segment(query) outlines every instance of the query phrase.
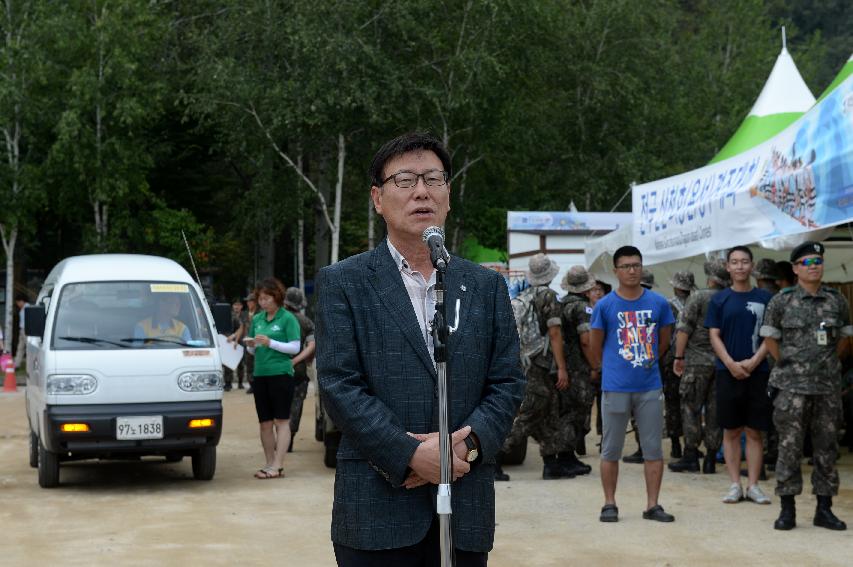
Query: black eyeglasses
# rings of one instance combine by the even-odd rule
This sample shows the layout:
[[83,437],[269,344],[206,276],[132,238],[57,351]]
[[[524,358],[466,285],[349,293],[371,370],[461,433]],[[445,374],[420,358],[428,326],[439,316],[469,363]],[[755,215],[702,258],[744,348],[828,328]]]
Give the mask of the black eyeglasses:
[[642,270],[643,265],[640,263],[635,263],[633,264],[626,264],[619,266],[615,266],[615,269],[619,270],[632,271],[637,271]]
[[382,185],[386,184],[389,180],[393,180],[396,187],[403,189],[410,189],[416,187],[419,177],[423,179],[425,185],[429,187],[446,187],[448,176],[447,171],[433,170],[420,174],[404,171],[391,175],[382,181]]

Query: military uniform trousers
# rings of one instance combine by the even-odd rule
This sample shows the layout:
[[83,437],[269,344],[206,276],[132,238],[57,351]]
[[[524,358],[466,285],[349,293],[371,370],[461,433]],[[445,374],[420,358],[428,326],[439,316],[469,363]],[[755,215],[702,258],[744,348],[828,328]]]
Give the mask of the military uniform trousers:
[[594,402],[596,391],[590,382],[589,376],[570,372],[570,386],[567,390],[558,391],[560,412],[559,426],[561,430],[561,439],[565,440],[569,447],[576,450],[578,442],[590,430],[591,409]]
[[681,437],[683,434],[680,388],[680,380],[673,370],[673,358],[667,354],[662,361],[664,365],[661,369],[662,382],[665,401],[665,425],[667,437]]
[[293,399],[291,404],[290,421],[289,423],[292,434],[298,432],[302,416],[304,401],[306,399],[309,382],[307,376],[297,380],[295,386]]
[[[717,418],[717,407],[715,383],[715,376],[716,370],[714,366],[691,366],[686,368],[681,378],[679,389],[681,398],[682,424],[686,450],[697,450],[700,442],[704,442],[707,451],[716,452],[720,447],[722,440],[722,431],[718,425]],[[702,423],[704,413],[704,428]]]
[[798,495],[802,493],[803,483],[801,468],[805,431],[810,430],[813,449],[813,459],[814,465],[811,477],[813,494],[821,496],[836,496],[839,488],[839,477],[835,464],[837,456],[837,427],[841,409],[841,400],[838,394],[799,394],[781,389],[774,400],[774,409],[773,420],[778,433],[778,455],[775,472],[777,480],[777,485],[775,491],[777,495]]
[[528,436],[532,437],[540,444],[540,453],[543,457],[557,454],[564,451],[571,446],[564,430],[559,427],[559,399],[554,376],[549,374],[549,370],[533,364],[527,372],[527,388],[518,415],[515,420],[510,433],[503,446],[504,452],[511,452],[513,447],[521,443],[525,443]]

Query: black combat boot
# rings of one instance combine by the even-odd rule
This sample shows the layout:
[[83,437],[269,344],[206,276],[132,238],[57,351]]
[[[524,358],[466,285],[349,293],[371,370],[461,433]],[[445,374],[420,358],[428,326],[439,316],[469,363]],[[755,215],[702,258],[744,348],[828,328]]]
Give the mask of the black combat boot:
[[793,495],[784,495],[780,497],[781,503],[781,509],[780,514],[774,524],[774,529],[779,530],[790,530],[796,527],[796,521],[795,498]]
[[585,433],[577,442],[576,451],[577,455],[585,456],[587,453],[585,443]]
[[668,468],[673,472],[700,472],[699,458],[695,449],[685,448],[682,459],[668,464]]
[[542,478],[546,480],[565,478],[574,478],[576,474],[571,474],[568,470],[559,463],[557,455],[543,456],[544,465],[543,468]]
[[703,474],[716,474],[716,457],[712,454],[716,452],[709,451],[709,455],[704,458],[702,470],[703,470]]
[[671,436],[671,452],[670,456],[674,459],[681,459],[683,455],[679,436]]
[[622,460],[626,463],[639,464],[644,463],[644,459],[642,449],[638,448],[636,452],[630,455],[624,456]]
[[558,463],[572,476],[579,476],[589,474],[592,467],[580,461],[576,456],[573,451],[558,453],[557,458]]
[[832,496],[823,496],[817,495],[817,506],[813,522],[814,526],[823,527],[831,530],[842,531],[847,529],[846,523],[842,521],[834,515],[831,509],[832,505]]
[[495,458],[494,473],[494,481],[509,481],[511,476],[504,472],[502,468],[502,459],[503,453],[499,451]]

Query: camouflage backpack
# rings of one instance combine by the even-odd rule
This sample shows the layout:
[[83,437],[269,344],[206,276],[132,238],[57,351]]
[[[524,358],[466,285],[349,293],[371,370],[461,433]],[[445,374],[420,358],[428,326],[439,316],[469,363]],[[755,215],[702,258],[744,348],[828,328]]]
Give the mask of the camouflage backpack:
[[520,350],[522,367],[525,372],[530,368],[532,359],[541,354],[548,354],[549,339],[541,334],[538,318],[534,303],[539,294],[540,286],[534,286],[524,290],[511,301],[520,341]]

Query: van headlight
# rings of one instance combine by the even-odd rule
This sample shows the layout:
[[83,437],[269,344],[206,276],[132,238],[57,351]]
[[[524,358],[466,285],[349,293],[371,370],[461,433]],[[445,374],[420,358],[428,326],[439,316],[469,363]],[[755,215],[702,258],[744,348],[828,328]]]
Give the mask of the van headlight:
[[223,385],[223,381],[222,372],[187,372],[180,375],[177,382],[180,389],[189,392],[209,391],[222,389]]
[[93,375],[50,375],[47,379],[47,394],[52,395],[85,395],[93,393],[97,389],[98,381]]

